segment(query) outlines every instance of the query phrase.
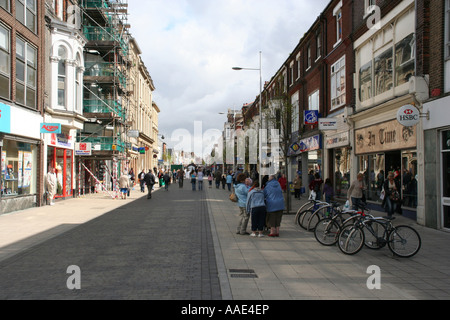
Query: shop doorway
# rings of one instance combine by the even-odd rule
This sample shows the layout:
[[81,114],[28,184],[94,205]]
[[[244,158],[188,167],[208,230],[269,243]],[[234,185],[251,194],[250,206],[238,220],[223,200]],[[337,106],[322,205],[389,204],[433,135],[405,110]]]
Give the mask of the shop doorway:
[[56,169],[57,181],[57,191],[56,198],[64,198],[72,196],[73,188],[72,176],[73,170],[73,151],[68,149],[63,149],[52,147],[48,147],[47,168],[53,167]]

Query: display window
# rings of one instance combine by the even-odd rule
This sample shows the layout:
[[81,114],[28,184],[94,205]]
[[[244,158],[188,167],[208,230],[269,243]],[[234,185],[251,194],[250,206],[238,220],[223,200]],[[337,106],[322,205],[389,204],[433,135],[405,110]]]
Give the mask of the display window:
[[403,151],[399,150],[382,153],[360,156],[358,159],[358,169],[360,173],[364,174],[364,179],[367,191],[366,194],[367,199],[373,201],[381,203],[380,196],[383,188],[383,184],[389,172],[394,172],[395,179],[399,181],[402,187],[401,193],[404,207],[417,208],[417,186],[418,182],[417,173],[417,151]]
[[37,167],[38,163],[37,160],[38,146],[33,144],[23,142],[7,140],[3,140],[3,146],[1,149],[1,194],[3,198],[26,195],[32,195],[37,193]]
[[73,180],[72,176],[73,170],[73,150],[69,149],[63,149],[52,147],[48,147],[47,164],[47,168],[53,167],[56,169],[57,183],[57,187],[56,198],[64,198],[72,195],[73,191]]

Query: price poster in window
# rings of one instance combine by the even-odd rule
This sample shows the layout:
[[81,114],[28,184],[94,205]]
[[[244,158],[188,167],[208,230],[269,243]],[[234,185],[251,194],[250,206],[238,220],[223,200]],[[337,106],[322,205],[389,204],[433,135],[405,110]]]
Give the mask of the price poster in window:
[[23,169],[23,151],[19,151],[18,156],[19,156],[18,167],[18,188],[22,188]]
[[6,151],[2,151],[1,154],[1,172],[3,176],[6,175]]
[[23,171],[23,188],[27,188],[30,187],[31,183],[32,173],[33,162],[32,153],[30,152],[24,152],[23,157],[23,166],[24,164]]

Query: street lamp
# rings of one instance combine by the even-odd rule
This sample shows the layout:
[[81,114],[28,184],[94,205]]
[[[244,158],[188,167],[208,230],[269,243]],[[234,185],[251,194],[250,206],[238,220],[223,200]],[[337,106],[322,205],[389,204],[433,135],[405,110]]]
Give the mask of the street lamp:
[[261,133],[262,127],[262,92],[263,88],[262,75],[262,53],[260,50],[259,55],[260,60],[259,63],[259,68],[251,68],[233,67],[232,69],[236,71],[248,70],[251,71],[259,71],[260,77],[260,84],[259,105],[259,118],[260,122],[259,127],[260,125],[259,136],[259,179],[260,187],[262,187],[262,137]]

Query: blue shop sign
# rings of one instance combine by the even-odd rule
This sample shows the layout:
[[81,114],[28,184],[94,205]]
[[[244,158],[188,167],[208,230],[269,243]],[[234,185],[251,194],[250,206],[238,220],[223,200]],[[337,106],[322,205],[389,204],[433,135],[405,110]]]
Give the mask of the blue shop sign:
[[11,107],[8,105],[1,103],[0,104],[0,132],[7,133],[11,133]]

